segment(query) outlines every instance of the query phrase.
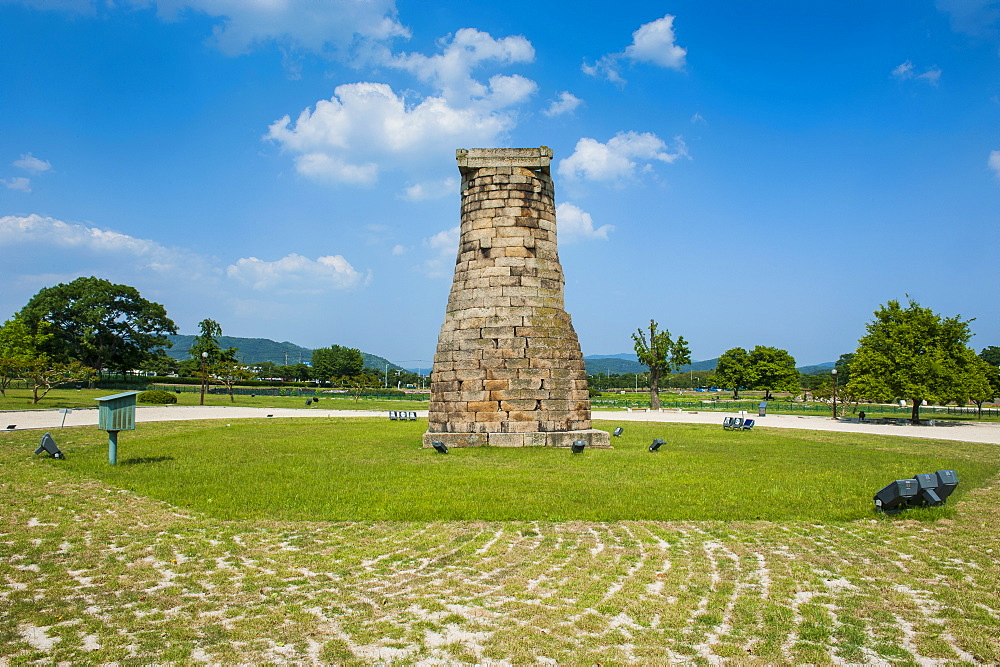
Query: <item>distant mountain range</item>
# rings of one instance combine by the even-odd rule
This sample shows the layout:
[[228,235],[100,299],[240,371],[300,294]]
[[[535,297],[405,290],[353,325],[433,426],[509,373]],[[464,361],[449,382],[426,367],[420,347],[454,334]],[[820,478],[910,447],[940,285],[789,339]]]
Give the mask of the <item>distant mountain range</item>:
[[[221,336],[217,339],[223,349],[234,347],[239,350],[237,357],[242,363],[249,364],[272,362],[279,365],[305,363],[311,363],[312,349],[302,347],[290,342],[278,342],[263,338],[249,338]],[[192,335],[169,335],[173,346],[166,350],[167,354],[175,359],[182,360],[189,358],[189,350],[196,337]],[[379,356],[362,352],[365,367],[382,370],[396,370],[402,368]]]
[[[241,362],[251,364],[269,361],[281,365],[288,364],[307,363],[311,361],[312,350],[287,341],[277,342],[269,339],[222,336],[218,338],[221,348],[235,347],[239,350],[238,357]],[[590,374],[619,374],[644,372],[648,369],[637,361],[637,356],[631,352],[611,355],[589,355],[584,357],[586,372]],[[175,359],[182,360],[189,358],[189,350],[195,339],[195,335],[170,335],[172,347],[167,349],[167,354]],[[383,370],[398,370],[403,368],[379,356],[362,351],[365,367]],[[715,370],[718,358],[708,360],[696,361],[680,368],[678,372]],[[799,367],[799,371],[806,374],[826,371],[834,367],[833,361],[815,365]],[[418,372],[428,372],[426,366]],[[415,372],[419,369],[404,369]]]
[[[614,355],[589,355],[584,357],[587,374],[597,374],[601,373],[612,374],[639,373],[647,371],[647,367],[639,363],[635,354],[629,353],[623,353]],[[678,372],[699,371],[710,371],[716,369],[718,358],[707,360],[693,362],[678,369]],[[834,367],[834,362],[826,362],[816,365],[797,367],[800,373],[809,374],[826,371]]]

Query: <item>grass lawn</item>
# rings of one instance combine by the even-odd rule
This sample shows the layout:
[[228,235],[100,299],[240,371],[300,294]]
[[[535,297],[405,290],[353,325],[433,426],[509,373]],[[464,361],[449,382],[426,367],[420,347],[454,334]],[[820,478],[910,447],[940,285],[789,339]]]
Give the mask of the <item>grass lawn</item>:
[[[73,408],[94,408],[98,405],[95,398],[120,393],[120,390],[98,389],[55,389],[37,404],[32,404],[30,389],[8,389],[5,397],[0,395],[0,410],[19,410]],[[425,410],[428,406],[428,401],[410,400],[388,400],[362,399],[358,401],[342,395],[319,394],[320,400],[312,409],[349,410]],[[306,397],[292,396],[235,396],[232,402],[227,394],[206,394],[205,405],[218,406],[293,408],[305,408]],[[183,392],[177,395],[177,405],[186,406],[200,405],[200,392]]]
[[[394,663],[495,661],[591,663],[706,662],[1000,662],[1000,484],[996,445],[771,429],[732,434],[712,426],[628,423],[614,450],[454,449],[447,456],[417,447],[426,423],[365,419],[253,420],[144,424],[119,436],[119,466],[107,466],[106,435],[91,426],[54,432],[66,461],[33,456],[40,432],[0,434],[0,661],[149,662],[153,661]],[[887,517],[872,514],[872,493],[890,480],[943,468],[957,469],[961,484],[946,506]],[[653,436],[668,441],[657,455],[645,450]]]
[[[252,420],[146,423],[120,435],[117,467],[107,465],[107,436],[94,428],[68,437],[62,447],[68,460],[52,462],[62,470],[226,520],[253,519],[332,521],[541,520],[555,521],[688,520],[793,520],[844,521],[872,516],[872,494],[890,481],[940,469],[956,469],[961,481],[956,499],[1000,471],[998,461],[954,442],[923,442],[920,447],[902,447],[894,437],[768,429],[733,433],[712,426],[628,423],[614,450],[590,450],[576,456],[561,448],[454,448],[445,456],[418,446],[426,423],[336,418],[324,420]],[[914,512],[916,516],[938,517],[950,514],[950,507]],[[664,437],[669,443],[654,454],[646,449],[654,437]]]

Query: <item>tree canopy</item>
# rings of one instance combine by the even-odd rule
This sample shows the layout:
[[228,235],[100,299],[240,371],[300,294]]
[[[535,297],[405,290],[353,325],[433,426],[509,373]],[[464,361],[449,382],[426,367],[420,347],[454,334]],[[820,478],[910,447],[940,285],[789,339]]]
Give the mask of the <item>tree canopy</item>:
[[732,387],[734,400],[739,400],[739,389],[744,388],[750,388],[753,376],[747,351],[740,347],[725,351],[718,359],[715,371],[717,380],[724,388]]
[[651,409],[660,409],[659,382],[661,375],[672,372],[681,366],[690,363],[690,350],[683,336],[679,336],[675,342],[672,338],[669,330],[658,331],[658,324],[651,318],[649,326],[649,335],[648,340],[644,331],[640,328],[632,336],[636,355],[640,363],[648,367],[650,372],[649,378]]
[[364,368],[364,359],[360,350],[337,345],[333,345],[327,348],[320,348],[313,350],[311,361],[312,365],[313,377],[321,381],[330,381],[337,378],[353,378],[359,376]]
[[972,335],[969,328],[970,320],[963,320],[958,316],[945,318],[911,300],[904,309],[897,300],[891,300],[874,313],[874,320],[866,325],[867,334],[859,340],[859,346],[851,365],[850,392],[859,397],[879,401],[888,401],[903,398],[912,402],[912,420],[919,420],[919,409],[924,400],[937,402],[953,400],[964,402],[987,391],[989,381],[984,372],[985,363],[967,346]]
[[771,391],[797,391],[799,387],[799,381],[800,375],[795,366],[795,359],[786,351],[775,347],[763,346],[759,345],[749,352],[747,359],[750,369],[750,387],[758,390],[763,389],[765,393],[764,400],[772,400]]
[[90,368],[124,373],[142,366],[157,348],[170,346],[168,334],[176,333],[177,328],[162,305],[143,299],[136,288],[93,277],[81,277],[73,281],[42,289],[19,311],[18,316],[37,334],[43,322],[50,325],[46,331],[52,336],[42,344],[42,351],[58,362],[78,361]]

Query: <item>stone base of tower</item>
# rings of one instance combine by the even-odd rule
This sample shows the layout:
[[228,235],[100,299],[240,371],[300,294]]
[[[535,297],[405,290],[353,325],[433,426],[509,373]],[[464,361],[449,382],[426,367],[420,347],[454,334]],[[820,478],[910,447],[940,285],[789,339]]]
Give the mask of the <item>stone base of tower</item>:
[[431,448],[434,441],[443,442],[448,448],[477,447],[489,446],[500,447],[569,447],[577,440],[584,440],[590,448],[613,449],[608,432],[592,429],[584,430],[548,432],[513,433],[456,433],[428,432],[423,435],[422,444],[423,448]]

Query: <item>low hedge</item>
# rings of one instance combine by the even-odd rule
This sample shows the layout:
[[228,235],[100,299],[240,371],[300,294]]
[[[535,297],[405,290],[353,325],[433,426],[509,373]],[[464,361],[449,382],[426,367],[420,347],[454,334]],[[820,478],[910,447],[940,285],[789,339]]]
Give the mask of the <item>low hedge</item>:
[[177,404],[177,398],[175,394],[164,390],[147,390],[140,393],[137,397],[137,402],[149,404]]

